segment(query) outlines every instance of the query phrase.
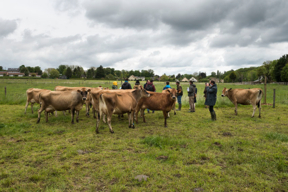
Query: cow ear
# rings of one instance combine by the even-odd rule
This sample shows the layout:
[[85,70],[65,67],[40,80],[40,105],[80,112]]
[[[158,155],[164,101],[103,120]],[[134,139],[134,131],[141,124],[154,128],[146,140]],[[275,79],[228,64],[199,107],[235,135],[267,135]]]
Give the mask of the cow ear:
[[231,88],[227,91],[231,91],[233,89]]
[[138,90],[136,89],[131,92],[133,93],[137,91]]
[[165,89],[169,92],[170,94],[170,90],[169,89]]
[[77,90],[77,92],[81,93],[81,90]]
[[92,89],[88,89],[87,92],[90,92],[91,90]]

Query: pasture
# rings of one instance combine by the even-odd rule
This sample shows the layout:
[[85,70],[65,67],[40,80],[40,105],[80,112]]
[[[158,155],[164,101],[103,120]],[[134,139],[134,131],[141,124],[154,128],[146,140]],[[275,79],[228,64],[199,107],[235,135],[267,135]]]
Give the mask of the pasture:
[[[0,191],[288,191],[288,185],[288,86],[278,85],[267,85],[267,103],[272,103],[273,89],[276,89],[276,109],[269,105],[262,106],[262,118],[255,117],[251,118],[252,106],[238,106],[238,117],[234,113],[234,106],[227,97],[221,98],[221,92],[224,86],[228,88],[249,88],[258,87],[264,89],[263,85],[250,85],[218,84],[218,97],[215,109],[217,116],[217,122],[211,121],[208,109],[204,108],[204,100],[203,96],[204,84],[197,83],[198,92],[197,96],[196,113],[188,113],[188,99],[186,89],[189,83],[181,83],[184,91],[182,110],[175,115],[171,114],[167,121],[168,127],[164,128],[164,121],[162,111],[157,111],[153,114],[145,112],[147,123],[143,123],[140,117],[135,129],[128,128],[127,114],[122,120],[118,120],[117,115],[113,116],[112,123],[114,134],[109,133],[108,125],[101,122],[99,130],[101,134],[95,134],[96,120],[85,116],[85,106],[80,113],[79,123],[70,124],[71,115],[65,116],[59,112],[58,117],[50,116],[49,123],[45,123],[43,112],[40,124],[36,124],[39,105],[34,104],[34,114],[31,114],[30,104],[27,110],[27,114],[23,114],[26,101],[26,90],[31,87],[36,88],[54,89],[55,85],[70,86],[95,86],[112,87],[112,82],[68,80],[18,80],[0,79]],[[142,174],[150,177],[145,181],[139,181],[133,178]],[[155,82],[157,93],[163,89],[164,83]],[[7,97],[3,94],[5,85],[7,89]],[[254,116],[259,116],[257,110]],[[174,82],[171,87],[176,87]],[[130,82],[133,88],[134,82]]]

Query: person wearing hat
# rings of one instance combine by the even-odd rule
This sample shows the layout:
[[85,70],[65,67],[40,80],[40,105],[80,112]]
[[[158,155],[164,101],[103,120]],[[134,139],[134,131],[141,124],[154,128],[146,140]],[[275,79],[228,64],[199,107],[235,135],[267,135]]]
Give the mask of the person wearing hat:
[[117,83],[118,82],[114,81],[112,87],[112,89],[118,89]]
[[216,121],[216,114],[214,110],[214,105],[216,104],[217,96],[217,86],[215,82],[216,81],[211,80],[210,83],[210,87],[208,87],[207,92],[207,99],[206,97],[205,105],[208,105],[209,106],[209,110],[211,115],[211,119],[214,121]]
[[177,91],[177,95],[178,107],[177,111],[181,111],[182,104],[181,99],[183,95],[182,85],[181,87],[180,85],[180,81],[178,80],[176,81]]
[[132,89],[131,85],[130,84],[129,82],[128,84],[128,79],[126,78],[124,83],[122,85],[121,89]]
[[136,80],[136,82],[133,88],[134,89],[140,89],[141,86],[139,80]]
[[190,108],[189,112],[195,112],[194,102],[195,94],[195,88],[196,86],[194,85],[192,80],[188,81],[190,82],[190,85],[188,90],[189,104]]

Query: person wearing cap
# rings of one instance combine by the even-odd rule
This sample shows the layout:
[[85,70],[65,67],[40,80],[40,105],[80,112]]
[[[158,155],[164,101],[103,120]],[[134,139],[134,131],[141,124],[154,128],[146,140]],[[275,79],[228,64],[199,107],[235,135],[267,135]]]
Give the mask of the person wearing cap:
[[189,112],[195,112],[194,102],[195,94],[195,88],[196,86],[194,85],[192,80],[188,81],[190,82],[190,85],[188,90],[189,104],[190,108]]
[[132,89],[131,85],[130,84],[129,82],[128,84],[128,79],[126,78],[124,83],[122,84],[121,89]]
[[181,111],[182,104],[181,99],[183,95],[182,85],[181,87],[180,82],[179,80],[176,81],[177,91],[177,95],[178,107],[177,111]]
[[136,80],[136,82],[133,88],[134,89],[140,89],[141,86],[139,80]]
[[117,83],[118,82],[114,81],[112,87],[112,89],[118,89]]

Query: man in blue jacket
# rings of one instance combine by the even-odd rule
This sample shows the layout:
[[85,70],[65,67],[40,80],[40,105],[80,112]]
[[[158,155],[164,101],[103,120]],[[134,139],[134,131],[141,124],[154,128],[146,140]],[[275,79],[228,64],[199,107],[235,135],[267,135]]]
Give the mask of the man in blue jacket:
[[209,110],[211,115],[211,119],[214,121],[216,121],[216,114],[214,110],[214,105],[216,104],[217,96],[217,84],[216,86],[215,81],[211,80],[210,82],[210,86],[207,90],[207,97],[205,102],[206,103],[204,104],[209,106]]
[[167,80],[166,85],[163,89],[164,90],[168,89],[168,88],[172,89],[170,85],[169,84],[169,80],[168,82]]

